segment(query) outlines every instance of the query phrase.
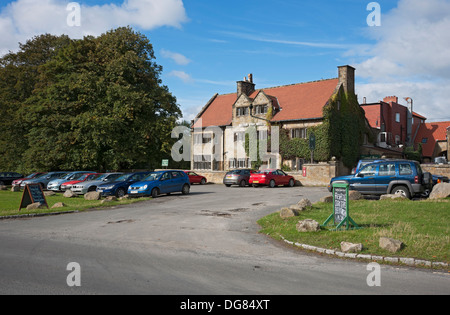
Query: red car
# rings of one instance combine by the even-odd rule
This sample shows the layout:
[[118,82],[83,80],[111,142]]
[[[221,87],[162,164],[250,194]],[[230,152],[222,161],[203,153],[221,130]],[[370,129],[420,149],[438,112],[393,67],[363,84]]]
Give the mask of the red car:
[[21,186],[19,185],[23,182],[22,181],[39,177],[40,176],[45,174],[47,173],[38,172],[37,173],[33,173],[25,177],[26,178],[17,179],[12,182],[12,186]]
[[268,170],[263,170],[258,172],[252,173],[249,180],[249,184],[250,184],[254,187],[261,185],[266,185],[272,188],[276,186],[283,185],[291,187],[295,186],[295,180],[293,176],[288,175],[281,170],[266,169]]
[[191,184],[193,184],[197,183],[203,185],[207,183],[207,179],[203,176],[199,175],[192,171],[185,171],[185,172],[188,176]]
[[100,173],[86,173],[88,174],[83,174],[77,179],[72,181],[64,182],[61,186],[61,191],[65,191],[71,189],[72,186],[78,183],[88,181],[93,180],[99,176],[103,174]]

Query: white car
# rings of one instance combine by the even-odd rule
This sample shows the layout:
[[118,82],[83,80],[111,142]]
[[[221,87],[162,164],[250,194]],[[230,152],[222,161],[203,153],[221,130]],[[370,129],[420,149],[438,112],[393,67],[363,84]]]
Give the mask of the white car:
[[71,187],[72,192],[79,195],[83,195],[89,192],[96,191],[97,187],[98,186],[106,183],[115,181],[118,178],[124,174],[122,173],[107,173],[102,175],[94,180],[90,181],[82,182],[75,184]]

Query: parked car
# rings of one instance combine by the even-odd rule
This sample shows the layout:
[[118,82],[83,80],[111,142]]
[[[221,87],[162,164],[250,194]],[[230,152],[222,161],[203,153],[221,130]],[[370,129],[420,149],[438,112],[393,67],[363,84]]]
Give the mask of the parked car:
[[130,185],[143,180],[145,178],[150,175],[151,172],[137,172],[135,173],[125,174],[114,181],[97,186],[97,190],[103,197],[110,196],[115,196],[119,198],[125,196],[127,192]]
[[107,183],[112,182],[118,179],[119,177],[125,175],[122,173],[106,173],[92,180],[87,181],[78,183],[79,184],[74,184],[71,189],[74,193],[82,195],[87,194],[85,193],[96,191],[97,187],[103,184]]
[[55,179],[51,181],[47,184],[47,190],[54,191],[56,192],[61,191],[61,185],[66,182],[70,181],[75,180],[81,176],[81,175],[89,173],[95,173],[91,171],[74,171],[76,172],[71,172],[67,174],[62,178]]
[[395,194],[399,193],[408,198],[410,198],[416,195],[422,195],[426,189],[432,186],[432,182],[431,174],[427,172],[423,172],[420,165],[417,161],[405,160],[386,160],[381,162],[368,164],[363,167],[359,172],[354,175],[344,176],[333,178],[328,186],[328,190],[332,192],[332,185],[335,183],[349,183],[350,189],[358,191],[362,194],[369,195]]
[[62,177],[66,176],[67,172],[50,172],[42,176],[41,176],[37,178],[22,181],[21,185],[20,186],[22,190],[27,184],[40,184],[43,190],[46,189],[49,182],[55,179],[64,178]]
[[202,176],[203,175],[198,175],[198,174],[192,171],[186,171],[184,172],[188,175],[190,182],[190,184],[199,184],[203,185],[207,183],[207,181],[206,177]]
[[253,173],[250,177],[249,182],[254,188],[260,185],[266,185],[271,188],[276,186],[283,185],[291,187],[294,187],[295,183],[294,177],[287,175],[284,171],[280,170],[267,169]]
[[253,170],[249,169],[236,169],[238,170],[233,170],[226,173],[223,179],[223,184],[227,185],[226,186],[226,187],[230,187],[233,185],[239,185],[240,187],[244,187],[250,184],[249,182],[251,174],[253,173]]
[[151,173],[150,175],[141,181],[133,184],[129,187],[128,191],[128,195],[132,197],[152,196],[154,198],[161,194],[168,194],[176,192],[180,192],[185,195],[190,193],[190,181],[188,175],[181,171],[177,171],[169,170],[167,171],[160,171]]
[[0,185],[11,185],[14,180],[16,180],[20,179],[24,177],[24,175],[14,172],[4,172],[0,173]]
[[61,185],[61,191],[71,190],[72,186],[79,183],[96,179],[97,178],[103,174],[99,173],[86,173],[88,174],[83,174],[77,178],[77,179],[65,182],[62,184]]
[[38,172],[27,175],[23,178],[17,179],[12,182],[12,185],[13,187],[18,186],[23,182],[21,181],[37,178],[38,176],[42,176],[46,174],[47,173]]

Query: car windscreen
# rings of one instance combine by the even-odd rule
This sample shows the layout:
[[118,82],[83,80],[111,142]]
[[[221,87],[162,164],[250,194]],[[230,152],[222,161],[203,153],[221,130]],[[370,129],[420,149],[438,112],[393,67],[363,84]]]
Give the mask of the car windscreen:
[[100,179],[97,180],[107,181],[105,182],[115,181],[120,177],[124,175],[122,174],[109,174],[104,175],[103,179],[98,178]]
[[128,175],[124,175],[118,178],[116,181],[123,181],[121,182],[129,180],[130,177],[134,175],[130,174],[126,174]]
[[161,173],[152,173],[147,176],[147,177],[142,180],[145,181],[154,181],[159,180],[159,179],[161,175]]

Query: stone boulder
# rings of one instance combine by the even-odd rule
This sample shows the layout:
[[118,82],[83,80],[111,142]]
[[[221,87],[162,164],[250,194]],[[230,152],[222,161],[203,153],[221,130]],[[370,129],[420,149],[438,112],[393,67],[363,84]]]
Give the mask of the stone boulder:
[[343,241],[340,245],[341,245],[341,251],[345,253],[357,253],[362,251],[363,247],[363,246],[361,243],[357,244]]
[[87,200],[100,200],[101,198],[101,194],[99,192],[93,191],[95,192],[89,192],[84,195],[84,199]]
[[282,208],[280,211],[280,217],[283,219],[294,217],[299,215],[298,211],[294,209],[290,208]]
[[362,194],[361,193],[357,191],[352,190],[350,191],[349,192],[349,200],[359,200],[364,198]]
[[385,237],[381,237],[379,240],[379,245],[380,247],[389,251],[393,253],[395,253],[401,250],[402,249],[404,245],[401,241],[390,238]]
[[380,196],[380,200],[395,199],[406,199],[406,197],[400,194],[385,194]]
[[7,190],[7,186],[3,185],[0,185],[0,190]]
[[303,211],[311,208],[312,206],[312,205],[309,199],[303,199],[299,201],[296,206],[297,206],[298,209],[303,209],[299,211]]
[[35,210],[45,208],[45,206],[43,204],[39,203],[34,203],[29,205],[28,205],[26,209],[29,210]]
[[320,225],[317,221],[309,219],[305,219],[307,220],[300,221],[297,223],[296,228],[298,232],[302,232],[319,231],[320,229]]
[[325,203],[332,203],[333,201],[333,197],[331,194],[330,196],[326,196],[321,198],[320,201],[320,202]]
[[51,196],[57,195],[56,194],[56,193],[52,191],[45,191],[44,194],[46,197]]
[[66,205],[64,203],[60,202],[56,203],[52,206],[52,209],[61,208],[66,207]]
[[76,195],[73,191],[69,190],[65,191],[65,192],[63,196],[66,198],[75,198],[76,196]]
[[436,185],[435,185],[429,197],[429,199],[441,199],[445,198],[450,197],[450,183],[440,183]]

